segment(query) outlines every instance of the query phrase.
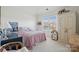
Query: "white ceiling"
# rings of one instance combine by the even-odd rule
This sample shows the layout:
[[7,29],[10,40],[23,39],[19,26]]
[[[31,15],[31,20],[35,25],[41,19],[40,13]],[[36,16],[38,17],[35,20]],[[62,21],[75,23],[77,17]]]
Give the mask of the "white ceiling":
[[[47,12],[55,12],[53,11],[57,10],[63,6],[6,6],[8,7],[4,6],[0,8],[3,8],[0,10],[3,10],[7,12],[8,10],[8,13],[11,12],[9,13],[13,12],[17,13],[21,13],[34,14],[45,14]],[[48,8],[48,11],[45,9]]]

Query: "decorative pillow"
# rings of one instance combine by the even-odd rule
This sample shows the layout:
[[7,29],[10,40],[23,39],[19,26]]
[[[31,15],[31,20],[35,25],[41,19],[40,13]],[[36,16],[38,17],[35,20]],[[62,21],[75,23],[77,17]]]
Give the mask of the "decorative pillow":
[[17,33],[12,32],[8,34],[7,37],[10,38],[14,38],[18,37],[18,33]]
[[18,27],[18,31],[22,31],[23,29],[23,27]]
[[5,50],[4,48],[2,52],[7,52],[6,48]]
[[0,52],[7,52],[7,50],[1,47],[0,48]]
[[26,27],[19,27],[19,31],[32,31],[30,28]]
[[28,49],[25,47],[22,48],[16,51],[17,52],[28,52]]

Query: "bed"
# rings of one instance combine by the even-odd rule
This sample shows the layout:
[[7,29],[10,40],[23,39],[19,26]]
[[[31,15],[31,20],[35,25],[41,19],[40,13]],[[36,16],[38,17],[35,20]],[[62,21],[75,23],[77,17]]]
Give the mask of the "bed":
[[33,46],[37,45],[35,44],[46,40],[46,37],[44,32],[42,31],[27,31],[23,30],[18,32],[21,37],[22,35],[24,44],[30,51],[33,47]]
[[12,34],[11,36],[7,36],[11,38],[18,36],[17,35],[22,37],[24,46],[25,46],[29,49],[32,49],[34,45],[35,47],[36,43],[38,43],[46,40],[46,37],[44,32],[43,31],[33,30],[32,28],[32,30],[28,27],[18,27],[18,23],[16,22],[9,22],[9,23],[11,26],[12,27],[12,31],[10,32],[17,32],[16,36],[14,33],[14,35]]

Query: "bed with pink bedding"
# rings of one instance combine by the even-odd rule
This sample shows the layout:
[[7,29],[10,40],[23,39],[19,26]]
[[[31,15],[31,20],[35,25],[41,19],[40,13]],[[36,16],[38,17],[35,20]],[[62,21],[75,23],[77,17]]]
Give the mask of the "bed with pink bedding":
[[33,47],[33,46],[37,45],[35,44],[46,40],[46,37],[44,32],[42,31],[19,31],[19,36],[20,34],[23,38],[24,45],[29,49],[32,49]]

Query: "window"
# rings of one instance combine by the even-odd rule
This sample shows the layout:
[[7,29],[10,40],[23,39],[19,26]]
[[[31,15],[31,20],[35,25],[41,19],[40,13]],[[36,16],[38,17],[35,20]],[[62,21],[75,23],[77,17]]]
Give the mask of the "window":
[[56,16],[43,16],[43,19],[44,29],[47,30],[51,29],[52,26],[56,25]]
[[49,16],[49,17],[52,22],[56,22],[56,16]]

